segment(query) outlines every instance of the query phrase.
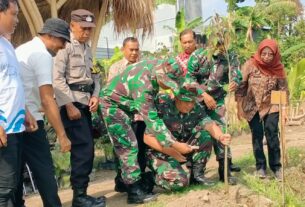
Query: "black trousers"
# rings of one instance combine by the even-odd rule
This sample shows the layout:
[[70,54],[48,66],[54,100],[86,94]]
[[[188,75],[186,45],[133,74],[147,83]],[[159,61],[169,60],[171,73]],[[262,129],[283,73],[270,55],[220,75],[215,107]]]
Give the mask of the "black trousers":
[[262,169],[266,170],[266,159],[263,148],[263,138],[265,133],[267,144],[269,161],[269,165],[270,169],[274,172],[281,168],[280,157],[281,157],[280,150],[280,146],[278,134],[279,134],[278,124],[279,120],[279,113],[275,113],[267,114],[261,121],[258,112],[249,123],[251,129],[252,137],[252,142],[254,154],[256,161],[256,170]]
[[71,165],[71,175],[70,179],[72,187],[72,189],[83,188],[87,188],[89,181],[89,176],[92,171],[93,166],[94,152],[94,146],[92,130],[92,126],[91,113],[88,106],[83,105],[79,103],[74,103],[75,106],[80,110],[81,114],[81,118],[78,120],[69,120],[66,109],[65,107],[62,107],[60,111],[62,120],[66,131],[67,135],[71,141],[71,159],[70,157]]
[[17,134],[7,134],[7,147],[0,148],[0,207],[12,207],[15,200],[14,194],[17,188],[18,182],[20,178],[21,155],[21,146],[20,142],[22,139],[22,132]]
[[146,164],[147,166],[146,151],[146,145],[144,142],[144,134],[146,127],[145,122],[143,121],[134,121],[136,122],[132,122],[132,128],[136,136],[138,144],[138,162],[142,173],[145,172]]
[[[24,138],[22,144],[22,165],[21,178],[23,178],[23,170],[26,162],[32,172],[32,173],[39,192],[43,203],[43,207],[62,207],[60,199],[58,195],[58,189],[55,177],[55,173],[51,154],[50,150],[50,146],[46,136],[46,132],[44,129],[44,122],[41,120],[37,122],[38,126],[38,130],[34,132],[28,133],[29,132],[24,133]],[[23,194],[23,179],[21,179],[18,185],[16,200],[16,207],[23,206],[24,202],[22,198]]]

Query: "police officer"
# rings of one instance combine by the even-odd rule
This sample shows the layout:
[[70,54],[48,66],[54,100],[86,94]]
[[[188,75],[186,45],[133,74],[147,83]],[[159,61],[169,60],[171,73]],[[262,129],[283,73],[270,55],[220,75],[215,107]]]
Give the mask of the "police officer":
[[95,26],[93,14],[86,10],[81,9],[72,11],[70,27],[71,31],[71,43],[66,45],[65,49],[59,51],[55,59],[53,71],[53,85],[57,102],[60,108],[61,118],[69,138],[71,139],[71,183],[73,191],[72,207],[96,207],[105,206],[105,197],[95,198],[88,196],[86,192],[89,181],[89,175],[92,171],[94,154],[94,145],[92,133],[92,129],[91,112],[97,111],[98,105],[98,96],[100,88],[99,79],[100,81],[100,75],[93,72],[93,59],[90,46],[88,44],[92,30]]

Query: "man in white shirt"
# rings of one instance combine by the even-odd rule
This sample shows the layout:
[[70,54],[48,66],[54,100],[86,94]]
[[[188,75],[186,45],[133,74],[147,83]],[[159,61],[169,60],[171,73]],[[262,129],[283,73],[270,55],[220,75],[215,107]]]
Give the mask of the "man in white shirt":
[[14,49],[10,42],[3,36],[10,35],[13,33],[18,22],[18,6],[16,0],[0,0],[0,207],[12,207],[14,200],[14,191],[16,190],[19,177],[20,163],[20,142],[22,138],[22,133],[27,125],[29,130],[34,130],[38,126],[33,122],[31,115],[28,113],[26,114],[24,99],[25,99],[19,72],[19,68]]
[[[55,129],[62,152],[70,152],[71,144],[65,132],[60,116],[58,107],[54,98],[54,94],[52,84],[52,79],[53,57],[61,49],[65,48],[65,43],[70,40],[69,25],[63,20],[56,18],[47,19],[38,37],[33,38],[32,40],[21,45],[16,50],[16,55],[21,67],[21,76],[24,84],[26,105],[38,123],[38,130],[34,132],[28,132],[24,134],[23,147],[22,153],[24,162],[28,164],[35,178],[36,183],[43,202],[44,207],[57,207],[62,205],[57,193],[58,191],[54,173],[54,169],[49,145],[44,128],[44,120],[40,110],[42,108],[49,122]],[[23,206],[22,193],[22,180],[19,185],[17,196],[17,206]]]

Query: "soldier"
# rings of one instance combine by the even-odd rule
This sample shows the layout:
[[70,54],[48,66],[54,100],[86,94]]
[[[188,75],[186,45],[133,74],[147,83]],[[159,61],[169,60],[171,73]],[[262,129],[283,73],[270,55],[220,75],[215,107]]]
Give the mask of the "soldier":
[[[21,45],[16,50],[16,55],[21,67],[21,74],[26,96],[26,105],[38,124],[38,130],[34,132],[28,132],[24,134],[22,151],[23,167],[26,162],[33,173],[40,194],[43,202],[44,207],[57,207],[62,205],[58,196],[58,187],[55,179],[54,168],[49,143],[46,137],[46,133],[44,129],[44,120],[40,111],[41,105],[48,120],[54,128],[56,132],[61,148],[62,152],[66,152],[70,151],[71,143],[66,134],[61,120],[57,104],[54,99],[54,94],[52,86],[52,79],[53,57],[59,50],[64,48],[67,41],[70,41],[69,25],[63,20],[55,18],[50,18],[44,23],[43,27],[38,36],[33,38],[32,40]],[[20,180],[17,196],[17,206],[23,206],[22,191],[23,180]]]
[[[139,57],[140,53],[138,39],[134,37],[126,37],[123,42],[123,46],[121,50],[124,56],[121,60],[113,64],[109,69],[108,82],[110,82],[113,77],[123,72],[128,65],[133,64],[139,61]],[[145,173],[146,163],[146,146],[143,141],[143,137],[146,125],[145,124],[142,117],[138,114],[135,114],[134,119],[132,122],[132,127],[137,139],[139,152],[138,153],[138,160],[141,170],[143,174]],[[127,189],[121,177],[121,171],[119,168],[117,174],[115,178],[115,191],[120,192],[126,192]]]
[[[184,84],[200,84],[200,91],[202,95],[204,102],[209,109],[208,114],[209,116],[224,128],[226,122],[225,117],[225,110],[224,99],[226,95],[226,92],[223,87],[224,84],[228,83],[228,63],[226,58],[220,49],[218,54],[214,54],[210,60],[208,57],[208,51],[202,48],[200,48],[193,53],[190,58],[188,64],[188,71],[186,75],[185,82]],[[229,87],[229,90],[232,91],[236,89],[241,80],[241,73],[239,69],[239,63],[236,56],[232,53],[230,53],[231,73],[232,81]],[[214,150],[215,152],[217,161],[219,162],[219,176],[221,181],[224,181],[224,146],[220,143],[214,140],[213,141]],[[236,185],[236,178],[231,175],[230,171],[240,171],[240,168],[232,164],[232,157],[229,149],[229,161],[228,180],[231,185]],[[221,44],[217,46],[221,49]]]
[[177,142],[159,117],[154,106],[154,98],[158,92],[160,87],[167,89],[171,88],[175,93],[178,89],[178,84],[172,78],[182,75],[179,65],[171,58],[167,60],[146,60],[130,66],[125,69],[124,72],[116,76],[105,86],[101,92],[101,107],[104,119],[112,142],[114,146],[114,150],[120,161],[119,166],[122,171],[121,176],[128,189],[128,194],[127,203],[142,203],[156,198],[150,194],[151,189],[143,189],[146,185],[142,183],[141,176],[141,171],[137,160],[138,148],[136,137],[131,127],[131,121],[135,113],[139,113],[142,117],[147,127],[154,135],[163,146],[171,146],[182,153],[187,153],[192,150],[187,144],[183,143]]
[[72,11],[70,27],[72,32],[71,35],[71,43],[67,44],[65,49],[59,51],[54,61],[53,76],[53,85],[57,102],[60,108],[61,117],[66,131],[71,141],[71,183],[73,191],[72,207],[96,207],[105,206],[105,201],[104,197],[100,198],[94,198],[87,195],[87,189],[89,181],[89,175],[93,169],[94,147],[92,128],[91,112],[97,111],[99,101],[98,96],[100,88],[100,75],[92,71],[93,67],[91,48],[88,44],[92,30],[95,26],[93,14],[86,10],[81,9]]
[[153,144],[156,142],[151,135],[150,129],[146,130],[144,139],[145,143],[151,147],[148,151],[148,157],[149,165],[156,174],[155,179],[156,184],[168,190],[176,190],[187,185],[188,183],[187,174],[181,166],[180,162],[190,161],[191,167],[191,184],[201,184],[209,186],[214,184],[205,178],[202,164],[206,164],[210,156],[212,148],[212,137],[223,144],[227,144],[231,138],[229,134],[223,134],[220,127],[207,116],[205,106],[198,102],[196,102],[194,94],[182,89],[180,89],[179,93],[173,101],[168,94],[159,94],[156,100],[156,106],[160,117],[168,128],[177,141],[189,144],[194,148],[198,147],[199,148],[189,155],[183,155],[173,149],[163,147],[157,142],[157,145]]

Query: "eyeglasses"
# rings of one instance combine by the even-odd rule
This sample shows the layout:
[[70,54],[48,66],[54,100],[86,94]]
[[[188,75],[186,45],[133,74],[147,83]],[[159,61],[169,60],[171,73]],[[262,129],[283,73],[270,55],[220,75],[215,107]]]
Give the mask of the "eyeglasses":
[[274,53],[269,53],[265,52],[267,53],[264,52],[260,54],[262,55],[260,56],[265,56],[263,57],[267,56],[272,57],[274,56]]

